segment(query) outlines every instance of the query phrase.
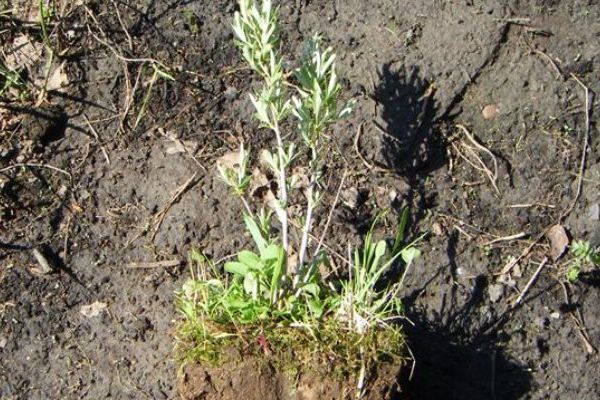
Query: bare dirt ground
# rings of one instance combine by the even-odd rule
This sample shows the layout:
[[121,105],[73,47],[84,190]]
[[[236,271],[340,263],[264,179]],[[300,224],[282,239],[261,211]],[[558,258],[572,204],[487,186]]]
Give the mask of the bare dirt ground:
[[[378,209],[411,205],[413,232],[432,232],[421,246],[423,254],[410,273],[403,295],[409,319],[405,330],[416,360],[414,374],[402,387],[408,399],[600,399],[598,348],[600,344],[600,278],[591,271],[575,284],[565,284],[564,269],[569,256],[554,260],[544,232],[555,223],[565,227],[571,238],[600,243],[600,145],[597,116],[600,81],[600,5],[591,0],[452,0],[334,0],[298,0],[281,2],[285,51],[293,66],[305,40],[318,30],[336,50],[347,96],[359,100],[355,115],[331,132],[331,155],[326,173],[332,198],[346,169],[344,204],[337,209],[329,245],[342,250],[348,241],[356,241]],[[242,233],[239,206],[214,175],[214,161],[243,140],[257,150],[267,142],[252,120],[247,92],[253,87],[252,73],[244,69],[232,41],[230,22],[236,9],[235,1],[60,1],[44,35],[36,2],[0,1],[0,28],[4,65],[19,66],[29,97],[18,99],[14,91],[2,94],[0,143],[0,399],[175,399],[174,331],[177,319],[173,293],[189,275],[186,265],[187,251],[195,246],[217,259],[234,252],[249,239]],[[51,271],[43,271],[33,252],[36,248],[49,262]],[[55,54],[50,61],[44,45],[46,35]],[[519,261],[509,272],[506,266],[516,257]],[[173,81],[155,71],[168,72]]]

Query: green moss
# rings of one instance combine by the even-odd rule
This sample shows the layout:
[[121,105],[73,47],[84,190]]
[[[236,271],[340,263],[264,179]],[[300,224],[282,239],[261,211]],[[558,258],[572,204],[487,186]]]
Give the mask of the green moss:
[[312,372],[317,374],[345,378],[358,375],[363,365],[369,368],[381,363],[400,365],[404,363],[406,347],[402,330],[398,325],[387,325],[373,328],[362,334],[350,331],[338,321],[331,318],[327,318],[310,328],[299,326],[280,325],[276,322],[238,326],[223,326],[210,321],[185,321],[180,327],[178,333],[179,342],[178,351],[179,361],[183,364],[190,362],[199,362],[215,367],[232,362],[240,355],[245,356],[263,357],[270,362],[280,371],[292,378],[303,372]]

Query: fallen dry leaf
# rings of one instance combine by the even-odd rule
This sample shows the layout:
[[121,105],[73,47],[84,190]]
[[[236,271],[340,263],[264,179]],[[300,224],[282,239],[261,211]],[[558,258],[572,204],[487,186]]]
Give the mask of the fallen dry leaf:
[[550,255],[554,261],[558,260],[565,252],[569,244],[569,240],[568,235],[565,229],[562,225],[558,225],[558,224],[551,227],[548,231],[546,235],[550,243],[551,249]]
[[43,54],[43,46],[39,43],[33,41],[28,35],[22,34],[14,38],[12,42],[5,51],[6,55],[4,61],[5,67],[10,70],[17,71],[25,67],[30,66],[37,62]]
[[64,62],[57,66],[54,70],[49,76],[47,82],[46,80],[46,85],[45,89],[49,91],[52,90],[58,90],[64,88],[69,83],[67,74],[64,70],[65,62]]
[[107,304],[102,302],[95,301],[95,302],[89,305],[87,305],[81,306],[80,311],[81,314],[88,318],[96,317],[96,316],[100,315],[103,311],[107,310]]
[[291,177],[291,181],[293,182],[293,189],[299,190],[303,192],[307,189],[310,183],[309,178],[309,171],[308,167],[297,166],[293,169]]
[[235,167],[240,165],[240,155],[239,151],[232,151],[226,153],[220,157],[216,160],[216,165],[218,169],[234,169]]

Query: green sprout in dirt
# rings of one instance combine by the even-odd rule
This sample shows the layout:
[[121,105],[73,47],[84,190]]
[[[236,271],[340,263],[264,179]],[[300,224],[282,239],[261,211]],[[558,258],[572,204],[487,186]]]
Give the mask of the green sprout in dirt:
[[12,70],[8,68],[0,62],[0,99],[2,99],[6,93],[17,93],[19,100],[24,100],[28,95],[25,84],[20,74],[16,71]]
[[594,251],[589,241],[577,240],[571,246],[570,252],[572,256],[572,260],[569,262],[566,275],[568,281],[572,282],[576,282],[579,278],[582,270],[589,266],[595,266],[600,268],[600,252]]
[[[322,249],[322,241],[311,243],[314,213],[322,200],[322,158],[327,149],[324,135],[334,124],[352,113],[353,101],[343,105],[340,99],[342,90],[337,73],[333,49],[324,46],[318,34],[309,41],[300,67],[291,74],[284,70],[280,47],[278,9],[269,1],[239,0],[240,11],[235,14],[233,26],[235,42],[247,64],[262,80],[262,88],[249,96],[262,130],[274,135],[274,149],[262,151],[261,159],[277,181],[277,187],[268,209],[252,207],[247,197],[252,178],[249,172],[250,152],[241,144],[237,161],[231,166],[218,166],[220,176],[244,206],[244,223],[254,242],[256,250],[244,249],[237,254],[236,259],[225,263],[222,268],[197,251],[190,256],[197,270],[179,293],[179,307],[186,318],[181,333],[195,344],[187,355],[197,360],[217,362],[221,359],[219,350],[236,345],[244,336],[265,337],[280,349],[296,348],[315,357],[319,354],[335,354],[339,365],[348,372],[359,373],[359,389],[364,379],[368,364],[383,355],[400,359],[404,353],[400,327],[393,322],[401,313],[401,305],[397,295],[402,282],[384,285],[387,273],[404,261],[406,270],[418,253],[413,243],[405,245],[404,234],[408,219],[408,211],[401,213],[396,238],[390,247],[386,241],[373,241],[373,229],[381,216],[376,218],[361,248],[355,249],[349,264],[349,277],[340,281],[326,280],[319,273],[328,263],[328,253]],[[300,164],[300,160],[306,160],[308,183],[301,224],[292,224],[288,211],[288,198],[296,186],[290,170]],[[295,119],[297,146],[291,134],[282,132],[282,123],[291,118]],[[289,359],[296,364],[303,358],[300,353]],[[279,229],[272,230],[274,217]],[[290,230],[300,226],[294,236]],[[285,81],[291,75],[294,82]]]

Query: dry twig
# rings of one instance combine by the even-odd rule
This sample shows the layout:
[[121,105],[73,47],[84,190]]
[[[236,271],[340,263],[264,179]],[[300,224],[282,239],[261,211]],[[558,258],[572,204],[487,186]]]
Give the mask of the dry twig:
[[529,290],[533,284],[537,279],[543,268],[547,263],[549,258],[545,257],[544,258],[537,269],[528,282],[525,287],[516,300],[512,303],[511,308],[514,308],[513,309],[521,303],[524,297]]
[[584,89],[585,101],[585,131],[583,141],[583,145],[580,164],[578,173],[577,186],[577,190],[574,198],[568,209],[561,214],[559,221],[563,221],[570,213],[573,210],[577,203],[581,194],[583,183],[583,178],[585,167],[588,147],[589,145],[590,123],[591,104],[593,104],[593,93],[589,91],[589,89],[575,74],[571,73],[571,77]]
[[[474,160],[472,160],[453,144],[453,146],[458,153],[458,155],[474,168],[479,171],[484,173],[490,181],[497,194],[500,195],[500,192],[497,186],[498,172],[498,167],[496,157],[489,149],[477,142],[477,141],[471,134],[465,126],[459,124],[455,126],[462,131],[472,145],[472,146],[466,144],[465,142],[461,141],[462,148],[466,150]],[[493,173],[481,158],[477,154],[475,150],[477,150],[486,154],[491,158],[493,165]]]
[[157,213],[154,217],[154,228],[151,239],[154,240],[163,221],[167,213],[172,206],[172,205],[176,203],[185,192],[191,187],[195,180],[197,175],[197,172],[182,185],[176,189],[169,202],[163,207],[161,211]]
[[107,163],[109,165],[111,164],[110,159],[110,158],[106,149],[102,143],[101,142],[99,136],[97,132],[85,114],[83,114],[83,117],[90,130],[98,143],[104,156]]
[[166,268],[178,266],[182,264],[182,260],[175,259],[177,260],[168,260],[153,262],[132,262],[127,264],[127,268],[136,269],[145,269],[162,268]]
[[[574,315],[571,311],[569,313],[575,323],[579,335],[586,350],[587,354],[594,354],[597,350],[592,344],[587,333],[580,310],[576,308],[578,316]],[[567,305],[571,305],[569,293],[567,286],[564,282],[560,282],[563,289],[564,298]]]

